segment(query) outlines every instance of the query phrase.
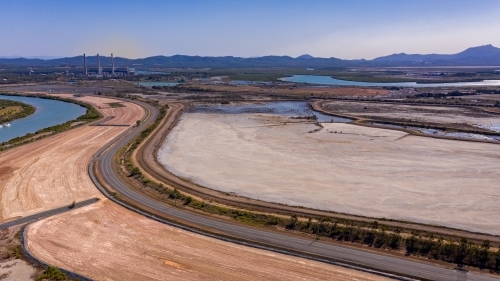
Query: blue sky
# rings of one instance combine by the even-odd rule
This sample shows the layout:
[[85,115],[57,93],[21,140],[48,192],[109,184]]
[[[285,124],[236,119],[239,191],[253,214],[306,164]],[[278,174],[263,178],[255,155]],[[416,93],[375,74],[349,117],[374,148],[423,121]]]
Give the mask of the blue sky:
[[178,54],[212,56],[230,55],[247,57],[267,55],[284,55],[297,56],[305,53],[320,57],[336,57],[345,59],[370,58],[399,52],[414,53],[455,53],[472,46],[491,44],[500,48],[500,1],[494,0],[463,1],[459,0],[379,1],[368,0],[334,1],[261,0],[205,1],[109,1],[9,0],[0,0],[0,56],[69,56],[98,53],[107,55],[112,52],[118,56],[136,58],[157,55],[173,55]]

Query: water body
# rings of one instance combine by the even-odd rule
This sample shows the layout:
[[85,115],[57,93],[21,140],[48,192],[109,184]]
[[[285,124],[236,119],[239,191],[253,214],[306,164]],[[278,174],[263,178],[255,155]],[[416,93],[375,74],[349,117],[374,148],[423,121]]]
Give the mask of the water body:
[[260,81],[255,81],[237,80],[233,80],[229,82],[229,84],[234,85],[268,85],[272,84],[272,82]]
[[172,82],[138,82],[139,85],[145,87],[162,86],[167,86],[169,87],[178,85],[180,83]]
[[285,101],[283,102],[273,102],[257,104],[222,105],[201,105],[188,109],[188,112],[220,114],[240,114],[249,113],[274,114],[287,117],[299,117],[316,116],[318,122],[330,122],[347,123],[351,122],[351,119],[327,115],[311,109],[308,102],[303,102]]
[[[448,132],[443,130],[437,129],[430,129],[421,127],[409,126],[408,125],[407,129],[419,131],[426,135],[442,136],[447,137],[451,137],[467,139],[471,139],[484,140],[500,142],[500,136],[493,136],[481,134],[472,133],[464,132]],[[400,129],[405,128],[404,126],[389,124],[377,123],[373,123],[376,125],[391,128],[395,128]]]
[[483,125],[476,125],[477,127],[490,130],[497,132],[499,132],[500,134],[500,122],[499,124]]
[[142,75],[167,75],[171,73],[167,72],[153,71],[151,71],[139,70],[138,69],[137,74]]
[[0,99],[19,101],[36,107],[35,113],[24,118],[14,120],[10,122],[11,126],[9,127],[3,126],[0,130],[0,143],[10,140],[17,137],[23,136],[29,133],[34,133],[41,129],[60,124],[73,120],[86,113],[86,108],[75,104],[56,100],[28,97],[14,96],[0,95]]
[[294,75],[291,77],[287,77],[279,78],[279,80],[288,82],[303,83],[315,84],[322,85],[332,85],[349,86],[372,87],[456,87],[479,86],[500,86],[500,80],[486,80],[478,82],[468,82],[446,83],[437,83],[421,84],[414,82],[381,83],[363,82],[351,81],[336,79],[329,76],[301,75]]

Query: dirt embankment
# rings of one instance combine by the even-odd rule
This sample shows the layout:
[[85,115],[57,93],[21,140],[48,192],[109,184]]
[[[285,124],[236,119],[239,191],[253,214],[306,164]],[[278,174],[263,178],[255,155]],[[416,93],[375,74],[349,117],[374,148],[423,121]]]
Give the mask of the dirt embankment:
[[[58,207],[71,204],[74,200],[79,201],[100,195],[89,178],[87,172],[87,166],[93,154],[103,145],[128,128],[124,127],[105,127],[84,126],[31,143],[11,149],[0,154],[0,220],[23,216]],[[126,107],[111,108],[106,104],[116,100],[98,97],[86,97],[79,100],[96,105],[105,115],[116,116],[111,122],[123,123],[131,125],[142,116],[144,111],[140,106],[130,103],[126,103]],[[72,95],[62,95],[68,98]]]
[[473,126],[481,125],[484,126],[490,126],[493,124],[500,124],[500,115],[487,112],[479,108],[469,107],[426,105],[418,105],[386,103],[338,101],[322,101],[314,103],[315,109],[324,110],[333,114],[348,115],[362,118],[389,119],[410,122],[445,124],[451,125],[456,124],[465,124]]
[[150,220],[123,208],[109,201],[105,201],[35,223],[29,229],[27,235],[29,248],[38,257],[48,262],[77,272],[98,280],[335,280],[387,280],[381,277],[349,269],[229,243],[188,232]]

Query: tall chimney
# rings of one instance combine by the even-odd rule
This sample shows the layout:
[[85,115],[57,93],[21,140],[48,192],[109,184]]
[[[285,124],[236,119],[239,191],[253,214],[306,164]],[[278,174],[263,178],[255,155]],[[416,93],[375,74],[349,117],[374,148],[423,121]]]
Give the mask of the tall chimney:
[[102,72],[100,62],[99,54],[97,54],[98,66],[98,75],[102,75]]
[[84,64],[85,76],[88,76],[87,66],[86,63],[86,57],[85,53],[83,54]]
[[112,74],[111,72],[112,76],[115,76],[115,71],[114,73],[115,68],[114,63],[114,59],[113,54],[111,54],[112,64]]

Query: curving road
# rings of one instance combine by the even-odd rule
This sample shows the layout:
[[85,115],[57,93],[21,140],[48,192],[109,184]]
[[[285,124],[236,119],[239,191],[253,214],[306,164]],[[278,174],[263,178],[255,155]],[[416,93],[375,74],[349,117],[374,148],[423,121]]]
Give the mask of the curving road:
[[[446,268],[402,258],[325,243],[284,233],[279,233],[240,224],[224,221],[214,218],[192,213],[184,210],[166,205],[128,188],[113,171],[113,157],[117,151],[131,140],[143,129],[156,119],[158,113],[155,107],[145,103],[137,102],[145,108],[148,114],[139,127],[132,127],[100,150],[94,156],[94,160],[89,167],[89,173],[93,181],[103,193],[109,197],[107,193],[98,182],[94,173],[94,164],[98,163],[98,169],[103,180],[120,194],[120,196],[156,211],[183,223],[196,226],[202,229],[212,229],[221,234],[220,238],[225,236],[234,238],[238,240],[224,239],[231,241],[238,241],[244,244],[262,247],[272,250],[332,263],[347,264],[385,272],[390,272],[419,279],[451,281],[464,280],[491,281],[499,281],[500,279],[495,276],[472,273]],[[199,233],[199,230],[182,227]],[[129,209],[141,212],[129,206]]]

